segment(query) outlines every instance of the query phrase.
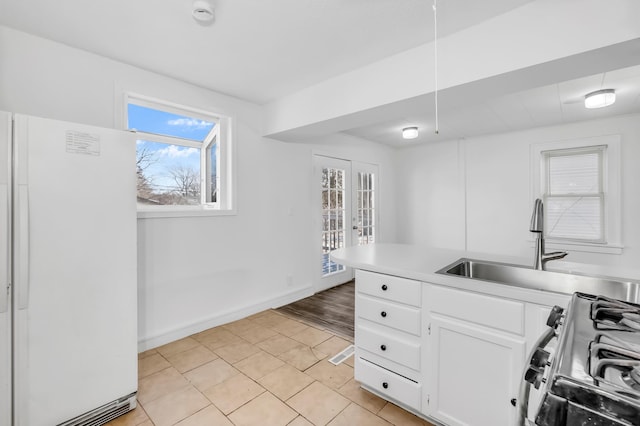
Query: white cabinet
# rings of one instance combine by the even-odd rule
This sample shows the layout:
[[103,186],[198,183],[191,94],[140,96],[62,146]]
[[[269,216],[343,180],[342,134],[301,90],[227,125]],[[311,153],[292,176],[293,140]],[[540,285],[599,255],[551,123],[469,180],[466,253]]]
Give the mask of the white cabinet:
[[427,397],[429,401],[429,415],[449,425],[475,425],[479,426],[508,425],[512,423],[515,409],[511,404],[511,399],[517,396],[525,345],[523,339],[475,326],[470,323],[437,316],[433,316],[431,320],[429,380]]
[[356,296],[359,303],[357,308],[359,317],[384,326],[396,329],[396,330],[410,333],[419,336],[421,323],[420,325],[421,312],[419,308],[402,305],[398,303],[376,298],[369,297],[365,295],[359,294]]
[[356,272],[355,359],[355,378],[362,386],[378,395],[428,419],[450,426],[490,426],[514,424],[516,411],[511,400],[517,397],[526,357],[533,343],[542,332],[549,309],[546,303],[566,305],[570,297],[562,295],[546,295],[544,305],[525,302],[529,293],[524,292],[520,300],[359,270]]
[[357,380],[371,389],[382,395],[407,407],[416,408],[420,407],[421,391],[421,384],[406,378],[379,366],[360,357],[355,360],[355,368],[358,373]]
[[377,327],[370,325],[365,325],[357,324],[358,343],[358,347],[372,353],[396,363],[406,366],[416,371],[420,371],[421,354],[420,351],[421,347],[420,342],[414,339],[405,337],[400,333],[395,333],[381,327]]
[[422,284],[416,281],[358,270],[356,274],[355,327],[355,379],[368,389],[387,399],[416,412],[420,412],[422,400],[422,387],[421,364],[422,359],[421,300]]
[[360,293],[383,299],[417,307],[421,307],[421,282],[384,274],[375,273],[359,270],[357,278],[357,286]]
[[526,348],[525,329],[525,303],[517,301],[434,285],[425,288],[424,304],[429,313],[425,318],[428,330],[424,345],[427,349],[424,354],[426,367],[425,403],[425,413],[450,426],[466,425],[481,426],[508,425],[514,422],[515,409],[510,400],[517,397]]

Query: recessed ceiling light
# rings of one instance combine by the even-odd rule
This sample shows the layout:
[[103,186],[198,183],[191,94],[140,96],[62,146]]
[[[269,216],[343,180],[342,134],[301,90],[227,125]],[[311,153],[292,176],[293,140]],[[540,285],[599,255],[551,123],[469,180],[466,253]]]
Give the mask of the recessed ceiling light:
[[402,129],[402,137],[405,139],[414,139],[418,137],[418,128],[414,126],[410,127],[407,127]]
[[208,2],[204,0],[196,0],[193,4],[193,8],[192,15],[195,20],[199,23],[204,24],[210,24],[214,19],[214,10],[212,6]]
[[590,109],[595,108],[600,108],[605,107],[611,105],[616,101],[615,89],[605,89],[596,91],[590,93],[585,96],[585,107]]

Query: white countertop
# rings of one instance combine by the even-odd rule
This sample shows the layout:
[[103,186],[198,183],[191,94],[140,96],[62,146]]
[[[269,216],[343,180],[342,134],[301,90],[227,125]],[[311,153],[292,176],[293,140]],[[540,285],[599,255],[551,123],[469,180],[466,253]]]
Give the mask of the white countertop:
[[[522,288],[513,286],[453,276],[439,274],[435,272],[462,258],[467,258],[529,266],[533,263],[533,251],[530,259],[492,254],[468,252],[459,250],[437,249],[413,245],[376,243],[371,245],[350,247],[336,250],[331,253],[331,257],[334,262],[358,269],[408,278],[431,283],[510,298],[547,305],[554,305],[559,297],[569,297],[569,295]],[[585,274],[614,277],[623,277],[635,281],[640,281],[640,271],[596,265],[591,265],[562,261],[553,261],[553,266],[550,270],[561,272],[575,272]]]

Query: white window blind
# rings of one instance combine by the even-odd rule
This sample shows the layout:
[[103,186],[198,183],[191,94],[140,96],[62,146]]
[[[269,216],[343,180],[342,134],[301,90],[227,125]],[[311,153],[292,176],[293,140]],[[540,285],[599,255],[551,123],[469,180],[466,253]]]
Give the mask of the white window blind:
[[603,181],[603,164],[606,146],[590,146],[592,147],[542,151],[545,168],[545,182],[543,195],[545,203],[545,230],[547,238],[588,242],[593,243],[605,243],[605,197]]

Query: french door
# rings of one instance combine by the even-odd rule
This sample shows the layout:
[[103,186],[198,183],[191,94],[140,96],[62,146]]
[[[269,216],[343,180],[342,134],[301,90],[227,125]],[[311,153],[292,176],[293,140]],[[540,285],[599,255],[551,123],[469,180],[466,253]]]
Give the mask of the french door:
[[363,245],[375,242],[378,230],[377,221],[377,165],[356,162],[317,155],[314,155],[314,183],[315,223],[314,239],[321,242],[316,246],[317,266],[315,288],[316,292],[350,281],[353,277],[353,270],[331,261],[330,254],[333,250],[354,245]]

